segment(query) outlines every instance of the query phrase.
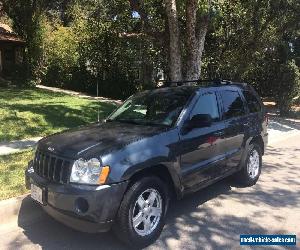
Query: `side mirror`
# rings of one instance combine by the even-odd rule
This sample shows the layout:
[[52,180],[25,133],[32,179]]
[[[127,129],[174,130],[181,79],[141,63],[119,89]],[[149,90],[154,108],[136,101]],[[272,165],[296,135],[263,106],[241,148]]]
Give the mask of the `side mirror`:
[[211,126],[212,122],[212,117],[208,114],[200,114],[193,116],[189,122],[188,123],[188,127],[189,129],[198,128],[207,127]]

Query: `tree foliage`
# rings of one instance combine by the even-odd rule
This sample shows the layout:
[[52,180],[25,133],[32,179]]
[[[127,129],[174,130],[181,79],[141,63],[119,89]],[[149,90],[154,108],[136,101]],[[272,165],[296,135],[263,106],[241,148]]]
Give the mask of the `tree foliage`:
[[107,1],[101,0],[56,0],[52,1],[40,0],[2,0],[2,11],[10,18],[16,32],[26,40],[27,44],[26,54],[27,76],[42,81],[47,84],[95,93],[97,81],[100,86],[100,94],[113,97],[124,98],[136,91],[153,86],[159,72],[164,72],[168,79],[221,78],[249,82],[264,96],[275,97],[283,115],[291,108],[293,98],[299,95],[300,35],[300,2],[296,0],[191,0],[132,0],[128,1],[118,0]]
[[29,78],[34,77],[38,78],[39,76],[41,64],[40,64],[43,51],[42,43],[43,41],[43,28],[41,25],[41,21],[45,4],[44,0],[2,0],[2,9],[12,20],[14,30],[27,42],[26,52],[25,59],[25,78]]

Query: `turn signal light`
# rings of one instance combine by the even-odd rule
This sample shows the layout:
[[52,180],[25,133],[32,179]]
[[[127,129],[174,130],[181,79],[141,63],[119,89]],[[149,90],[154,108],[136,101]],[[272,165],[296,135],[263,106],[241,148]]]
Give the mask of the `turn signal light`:
[[106,166],[102,167],[102,170],[99,176],[98,183],[100,184],[104,184],[106,181],[108,177],[110,171],[110,167],[109,166]]

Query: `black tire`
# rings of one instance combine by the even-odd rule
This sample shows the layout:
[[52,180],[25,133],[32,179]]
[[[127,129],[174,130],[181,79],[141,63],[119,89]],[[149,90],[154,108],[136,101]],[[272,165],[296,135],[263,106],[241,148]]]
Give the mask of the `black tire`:
[[[160,235],[165,223],[165,218],[169,200],[168,195],[167,187],[160,178],[153,176],[148,177],[144,177],[134,183],[129,188],[125,194],[120,206],[113,229],[114,232],[119,239],[132,248],[142,248],[147,246],[156,241]],[[136,204],[137,200],[141,194],[150,189],[156,190],[159,194],[161,198],[161,206],[162,212],[158,223],[154,230],[150,234],[143,236],[137,233],[133,225],[132,219],[134,215],[134,208]]]
[[[258,180],[261,173],[262,165],[262,153],[261,149],[259,145],[255,143],[251,143],[248,148],[247,153],[246,159],[240,171],[236,174],[235,178],[239,183],[240,184],[244,186],[250,186],[255,185]],[[254,152],[255,150],[258,154],[259,160],[258,173],[254,176],[256,177],[251,177],[249,172],[248,169],[248,165],[250,157]]]

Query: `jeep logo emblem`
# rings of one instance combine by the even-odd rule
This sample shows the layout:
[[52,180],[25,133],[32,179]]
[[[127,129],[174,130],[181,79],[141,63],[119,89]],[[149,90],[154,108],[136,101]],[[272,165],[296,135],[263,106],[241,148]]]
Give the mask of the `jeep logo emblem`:
[[52,152],[54,151],[54,148],[52,147],[48,147],[48,150]]

